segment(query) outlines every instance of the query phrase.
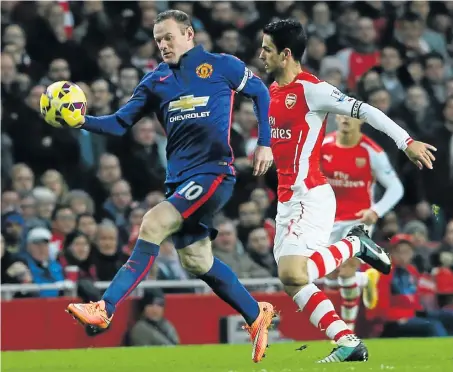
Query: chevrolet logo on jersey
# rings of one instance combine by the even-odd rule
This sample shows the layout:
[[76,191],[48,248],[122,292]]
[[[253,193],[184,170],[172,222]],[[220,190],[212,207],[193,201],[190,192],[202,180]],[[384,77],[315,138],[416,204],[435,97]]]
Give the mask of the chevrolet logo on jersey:
[[194,95],[190,95],[188,96],[180,96],[179,100],[170,102],[168,111],[171,112],[180,110],[182,112],[193,111],[197,107],[202,107],[206,106],[209,100],[210,96],[198,97],[194,97]]

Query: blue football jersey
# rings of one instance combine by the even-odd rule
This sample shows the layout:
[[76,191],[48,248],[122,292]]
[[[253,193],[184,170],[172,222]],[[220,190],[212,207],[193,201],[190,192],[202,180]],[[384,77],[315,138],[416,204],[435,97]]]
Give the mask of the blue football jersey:
[[234,157],[230,142],[230,134],[234,95],[240,92],[254,100],[259,124],[259,136],[258,145],[270,146],[270,133],[268,119],[269,95],[267,89],[260,79],[249,70],[242,61],[233,56],[206,52],[201,46],[197,46],[182,56],[178,65],[172,66],[162,62],[154,71],[147,74],[138,85],[129,101],[114,114],[102,117],[87,116],[84,129],[100,133],[108,133],[121,135],[141,118],[155,111],[167,134],[167,183],[180,182],[196,174],[204,173],[223,174],[234,174],[233,162]]

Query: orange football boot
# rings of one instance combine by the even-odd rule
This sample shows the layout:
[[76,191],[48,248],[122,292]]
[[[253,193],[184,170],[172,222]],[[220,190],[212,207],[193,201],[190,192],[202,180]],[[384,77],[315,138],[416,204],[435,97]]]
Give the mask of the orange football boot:
[[250,335],[251,340],[253,344],[252,356],[252,360],[256,363],[262,360],[265,355],[266,348],[268,347],[268,329],[270,328],[273,318],[277,315],[272,304],[265,302],[259,302],[260,313],[257,318],[251,326],[245,325],[247,326],[242,327],[247,330]]
[[105,302],[102,300],[97,302],[91,302],[87,304],[69,304],[66,311],[74,317],[77,321],[83,325],[87,325],[103,329],[107,329],[110,325],[113,314],[109,319],[107,312],[105,308]]

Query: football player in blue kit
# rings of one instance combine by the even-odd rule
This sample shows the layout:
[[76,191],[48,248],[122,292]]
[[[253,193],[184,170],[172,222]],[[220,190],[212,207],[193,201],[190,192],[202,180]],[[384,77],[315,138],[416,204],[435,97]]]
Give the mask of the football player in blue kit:
[[230,143],[230,134],[234,94],[239,92],[253,99],[259,126],[259,138],[254,157],[254,176],[264,175],[272,164],[273,160],[270,144],[270,130],[268,118],[269,94],[263,82],[250,71],[242,61],[231,55],[209,53],[200,46],[194,45],[194,31],[189,16],[181,11],[169,10],[158,15],[154,27],[154,37],[163,60],[154,71],[147,74],[138,85],[129,101],[114,114],[100,117],[84,116],[81,128],[97,133],[121,136],[142,117],[152,112],[156,113],[167,134],[167,192],[166,199],[146,213],[143,219],[138,240],[128,261],[118,272],[99,302],[86,304],[69,304],[67,311],[82,324],[101,331],[108,328],[117,307],[147,275],[158,254],[161,242],[171,236],[179,255],[183,267],[209,285],[215,293],[243,316],[253,345],[252,360],[258,362],[263,358],[267,345],[267,333],[275,313],[272,305],[264,302],[259,303],[252,297],[229,267],[212,255],[211,240],[215,238],[217,232],[213,227],[213,217],[231,197],[235,182],[234,158]]

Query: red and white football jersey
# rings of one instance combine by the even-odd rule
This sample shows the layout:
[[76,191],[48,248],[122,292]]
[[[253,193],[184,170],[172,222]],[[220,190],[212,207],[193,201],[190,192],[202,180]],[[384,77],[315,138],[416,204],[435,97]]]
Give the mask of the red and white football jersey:
[[[335,193],[337,204],[335,221],[348,221],[357,219],[356,213],[363,209],[373,208],[379,216],[384,215],[400,200],[403,194],[402,186],[383,149],[367,136],[362,135],[358,144],[352,147],[345,147],[337,144],[337,131],[326,136],[321,148],[321,167]],[[386,192],[379,202],[374,205],[373,192],[376,180],[386,188]]]
[[300,72],[292,82],[284,86],[279,86],[275,81],[269,88],[271,99],[269,111],[269,118],[271,129],[271,144],[278,175],[278,202],[284,202],[298,198],[309,189],[328,182],[321,170],[320,162],[321,146],[325,135],[326,121],[328,113],[347,115],[356,118],[367,119],[367,122],[377,129],[384,132],[394,139],[399,148],[405,149],[410,138],[406,131],[397,125],[384,114],[377,109],[342,93],[335,87],[306,72]]

